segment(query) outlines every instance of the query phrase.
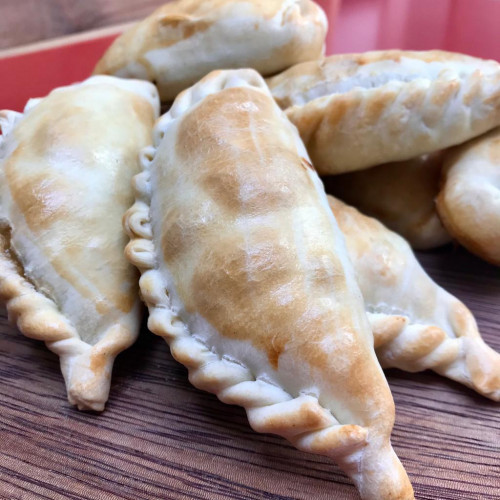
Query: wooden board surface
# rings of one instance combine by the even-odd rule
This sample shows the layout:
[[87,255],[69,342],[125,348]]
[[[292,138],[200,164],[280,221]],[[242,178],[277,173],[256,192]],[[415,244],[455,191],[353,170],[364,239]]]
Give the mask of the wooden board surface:
[[[188,383],[186,370],[173,360],[164,341],[145,330],[138,343],[118,358],[115,367],[110,399],[106,411],[100,415],[79,412],[68,405],[56,357],[40,343],[24,337],[7,323],[4,312],[0,318],[0,499],[114,499],[254,499],[353,500],[359,498],[349,480],[327,459],[299,452],[281,438],[257,434],[250,429],[242,409],[222,404],[213,396],[195,389]],[[479,500],[500,499],[500,406],[463,387],[429,372],[413,375],[391,369],[388,378],[396,401],[397,417],[392,442],[408,472],[419,500]],[[480,261],[464,251],[448,248],[419,256],[425,267],[436,280],[467,303],[476,315],[483,335],[492,347],[500,352],[500,270]]]

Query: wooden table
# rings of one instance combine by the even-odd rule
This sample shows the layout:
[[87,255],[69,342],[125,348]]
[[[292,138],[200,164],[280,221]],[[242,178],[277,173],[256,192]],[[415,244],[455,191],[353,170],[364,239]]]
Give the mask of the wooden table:
[[[106,411],[100,415],[79,412],[68,405],[57,359],[41,343],[25,338],[5,321],[5,312],[0,319],[0,499],[84,499],[95,500],[128,499],[188,499],[349,500],[359,498],[350,481],[327,459],[299,452],[280,437],[256,434],[249,428],[243,409],[222,404],[213,396],[195,389],[188,383],[186,370],[172,359],[164,342],[144,329],[138,344],[117,358],[110,398]],[[396,401],[397,417],[392,442],[408,472],[419,500],[477,500],[500,499],[500,406],[455,383],[431,373],[410,374],[391,369],[388,377]],[[500,351],[500,270],[478,260],[463,250],[450,247],[419,256],[425,267],[435,279],[464,301],[475,313],[484,337],[493,348]]]

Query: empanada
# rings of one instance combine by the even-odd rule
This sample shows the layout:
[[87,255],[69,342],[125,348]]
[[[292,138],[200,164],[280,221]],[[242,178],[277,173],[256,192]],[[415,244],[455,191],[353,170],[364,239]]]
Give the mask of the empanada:
[[402,235],[416,249],[428,249],[440,246],[451,241],[451,237],[443,226],[438,216],[435,205],[435,199],[439,191],[439,185],[444,153],[437,152],[402,162],[395,162],[377,166],[365,170],[324,177],[325,189],[329,193],[356,207],[365,214],[376,218],[391,229]]
[[472,252],[489,262],[500,266],[500,127],[485,135],[456,148],[447,156],[444,171],[442,189],[437,199],[437,206],[439,214],[445,226],[453,237],[460,243]]
[[361,169],[389,162],[407,160],[461,143],[500,125],[500,64],[463,55],[439,51],[415,52],[393,50],[331,56],[322,60],[302,63],[268,80],[273,95],[293,123],[297,126],[315,166],[320,174],[337,174]]
[[159,110],[157,90],[148,82],[119,79],[100,75],[77,85],[56,89],[45,98],[29,101],[23,113],[1,112],[0,163],[0,296],[6,301],[9,316],[26,336],[45,341],[48,347],[59,356],[70,402],[82,409],[102,410],[108,397],[112,367],[115,356],[134,341],[139,332],[140,312],[136,271],[125,259],[124,250],[127,239],[121,224],[122,215],[133,200],[132,177],[139,170],[138,151],[151,141],[152,127]]
[[154,82],[158,87],[162,101],[171,101],[181,91],[191,85],[212,70],[226,68],[254,68],[264,75],[272,75],[300,62],[318,58],[323,54],[327,27],[326,16],[320,7],[310,0],[175,0],[159,8],[155,12],[120,36],[110,47],[96,66],[95,73],[145,79]]
[[224,402],[244,406],[253,429],[285,436],[299,449],[332,457],[352,477],[364,499],[413,499],[412,487],[389,441],[394,419],[394,407],[389,388],[374,353],[372,334],[341,234],[332,215],[320,181],[295,130],[273,100],[262,78],[253,70],[215,71],[178,96],[170,111],[155,124],[154,145],[144,150],[142,157],[144,172],[135,177],[137,203],[126,214],[125,226],[132,240],[127,248],[127,256],[142,272],[139,286],[150,311],[148,328],[167,339],[174,357],[189,369],[189,379],[196,387],[215,393]]
[[415,372],[430,369],[444,376],[468,386],[481,394],[496,401],[500,401],[500,355],[485,344],[480,335],[473,315],[465,305],[434,282],[421,267],[406,241],[374,219],[363,215],[355,209],[328,195],[330,206],[346,239],[348,253],[354,268],[372,326],[377,357],[384,368],[396,367],[409,372]]

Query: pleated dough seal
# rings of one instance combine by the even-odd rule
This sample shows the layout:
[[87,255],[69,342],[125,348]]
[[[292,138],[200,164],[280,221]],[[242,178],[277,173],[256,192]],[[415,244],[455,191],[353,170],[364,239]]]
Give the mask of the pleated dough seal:
[[372,326],[377,357],[384,368],[395,367],[412,373],[429,369],[458,382],[495,401],[500,401],[500,355],[486,345],[481,337],[474,317],[465,305],[434,282],[421,267],[406,241],[374,219],[363,215],[355,209],[328,195],[330,206],[345,236],[348,252],[354,267]]
[[373,339],[342,236],[331,213],[323,189],[297,133],[274,102],[262,78],[254,70],[214,71],[177,97],[170,111],[155,124],[154,145],[142,151],[143,172],[135,177],[136,202],[126,215],[123,223],[131,239],[125,254],[141,271],[140,290],[150,312],[148,327],[167,341],[174,357],[189,369],[189,379],[196,387],[215,393],[223,402],[244,406],[253,430],[280,434],[302,450],[331,457],[351,476],[364,499],[414,499],[408,478],[389,442],[394,419],[393,400],[373,349]]
[[166,4],[122,35],[113,43],[96,66],[95,72],[130,78],[138,78],[153,81],[158,87],[162,101],[172,101],[179,92],[193,84],[210,71],[225,68],[254,68],[264,75],[272,75],[300,62],[318,58],[323,54],[328,21],[321,8],[311,0],[176,0]]
[[461,143],[484,133],[500,124],[500,65],[494,61],[487,61],[460,54],[439,51],[417,52],[393,50],[331,56],[324,59],[299,64],[268,80],[273,95],[290,119],[297,127],[318,172],[323,175],[344,173],[390,162],[407,160]]
[[435,204],[435,199],[439,193],[440,181],[444,152],[438,152],[402,162],[395,162],[373,167],[365,170],[324,177],[325,188],[327,192],[357,208],[363,213],[379,220],[385,225],[405,238],[414,249],[430,249],[450,242],[451,238],[439,219]]
[[437,206],[439,214],[446,228],[455,239],[469,250],[490,263],[500,266],[500,127],[489,133],[454,149],[446,158],[441,191],[437,199]]
[[0,295],[6,302],[9,317],[27,337],[45,341],[49,349],[58,354],[70,401],[81,409],[102,410],[108,397],[112,367],[116,355],[133,343],[139,332],[140,312],[136,273],[123,256],[126,240],[121,224],[122,214],[133,199],[131,180],[139,167],[137,159],[139,150],[150,142],[153,123],[159,112],[159,101],[156,89],[150,83],[98,75],[76,85],[56,89],[45,98],[29,100],[24,113],[0,111],[0,124],[3,134],[0,138]]

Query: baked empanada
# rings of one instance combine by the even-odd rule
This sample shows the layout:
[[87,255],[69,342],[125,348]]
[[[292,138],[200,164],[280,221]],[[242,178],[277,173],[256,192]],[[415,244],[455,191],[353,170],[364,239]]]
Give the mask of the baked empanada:
[[179,92],[193,84],[210,71],[225,68],[253,68],[265,75],[272,75],[300,62],[318,58],[323,54],[327,27],[326,16],[320,7],[310,0],[176,0],[166,4],[123,34],[113,43],[96,66],[95,72],[149,80],[157,84],[162,101],[172,101]]
[[56,89],[44,98],[29,101],[23,114],[1,111],[0,164],[0,296],[6,301],[9,316],[26,336],[45,341],[48,347],[59,356],[70,402],[82,409],[102,410],[108,397],[112,367],[115,356],[135,340],[139,332],[140,312],[136,270],[125,260],[124,251],[127,239],[122,227],[122,215],[134,200],[131,179],[139,170],[138,155],[140,149],[150,143],[153,124],[159,110],[157,90],[148,82],[118,79],[99,75],[77,85]]
[[324,59],[300,64],[268,80],[273,95],[292,122],[296,125],[319,174],[337,174],[361,169],[389,162],[407,160],[461,143],[500,125],[500,64],[463,55],[439,51],[415,52],[393,50],[369,52],[364,54],[333,55]]
[[372,326],[377,357],[384,368],[396,367],[409,372],[415,372],[430,369],[444,376],[468,386],[481,394],[496,401],[500,401],[500,355],[486,345],[480,335],[473,315],[465,305],[434,282],[421,267],[406,241],[374,219],[363,215],[355,209],[328,195],[330,206],[346,239],[348,253],[354,268]]
[[490,263],[500,266],[500,127],[489,133],[454,149],[446,158],[443,179],[443,187],[437,199],[437,206],[439,214],[445,226],[453,237],[469,250]]
[[395,162],[377,166],[365,170],[324,177],[325,188],[327,192],[358,208],[365,214],[376,218],[391,229],[402,235],[416,249],[428,249],[440,246],[451,241],[451,237],[443,226],[438,216],[435,205],[435,199],[438,194],[443,158],[442,151],[401,162]]
[[131,238],[126,255],[141,270],[140,289],[150,311],[149,328],[166,339],[174,357],[188,368],[190,381],[197,387],[214,393],[224,402],[244,406],[253,429],[285,436],[299,449],[331,457],[352,477],[364,499],[413,499],[412,487],[389,441],[394,419],[394,405],[389,389],[373,349],[373,338],[341,234],[332,215],[321,182],[312,167],[297,132],[273,100],[262,78],[253,70],[215,71],[178,96],[169,112],[155,124],[154,146],[145,149],[142,156],[144,172],[135,177],[136,203],[125,216],[125,226]]

